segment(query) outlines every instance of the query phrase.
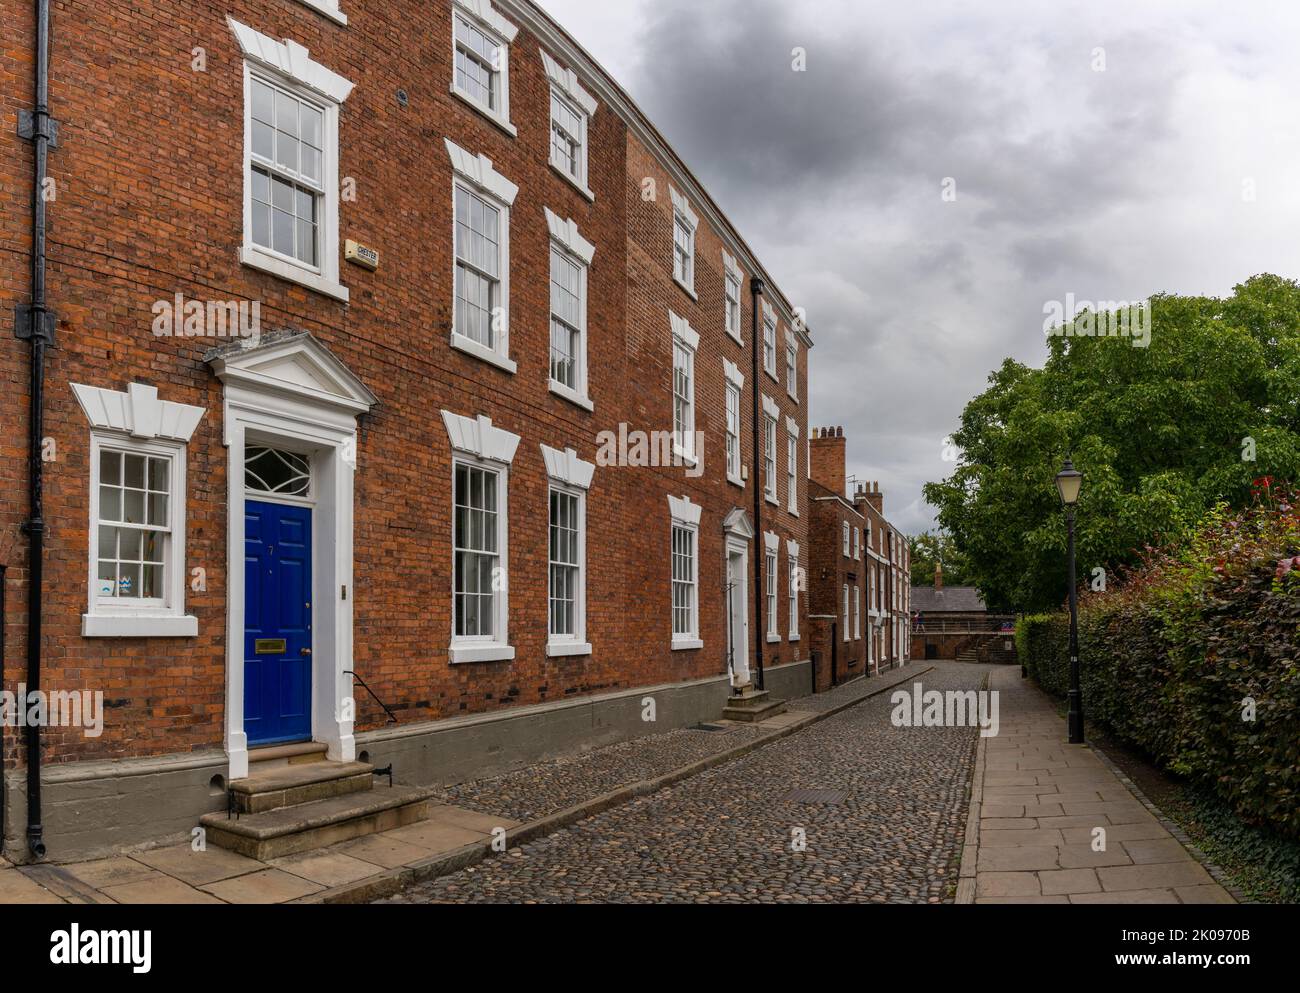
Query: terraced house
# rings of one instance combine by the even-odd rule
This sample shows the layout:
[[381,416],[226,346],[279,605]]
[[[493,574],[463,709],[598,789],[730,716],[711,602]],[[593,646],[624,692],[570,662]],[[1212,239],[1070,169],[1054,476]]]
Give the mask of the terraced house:
[[[413,817],[428,787],[569,749],[717,718],[730,701],[802,693],[810,680],[801,574],[808,551],[807,328],[737,231],[629,96],[555,23],[528,0],[155,0],[67,0],[54,6],[47,36],[27,0],[3,0],[0,298],[20,331],[0,342],[0,562],[5,575],[4,686],[102,692],[103,734],[72,726],[4,729],[4,848],[11,858],[69,859],[186,834],[237,806],[254,822],[276,782],[282,803],[357,791],[357,808],[331,807],[337,830]],[[390,768],[399,786],[375,800],[369,789],[373,768]]]
[[910,553],[905,535],[885,518],[882,493],[877,482],[851,484],[846,474],[847,440],[841,427],[812,429],[810,443],[810,491],[811,539],[809,589],[817,688],[822,689],[861,675],[871,675],[906,664],[912,656],[909,631]]

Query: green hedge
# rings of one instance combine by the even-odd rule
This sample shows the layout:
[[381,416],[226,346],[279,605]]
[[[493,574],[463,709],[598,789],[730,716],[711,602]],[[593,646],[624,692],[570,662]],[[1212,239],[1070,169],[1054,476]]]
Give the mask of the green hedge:
[[[1105,726],[1116,737],[1137,746],[1161,765],[1222,797],[1244,820],[1300,840],[1300,557],[1300,526],[1289,502],[1233,517],[1220,509],[1188,550],[1156,556],[1117,591],[1081,597],[1079,626],[1084,716]],[[1026,617],[1017,626],[1017,646],[1022,662],[1046,691],[1063,697],[1068,687],[1068,615],[1061,613]],[[1255,721],[1242,718],[1247,697],[1255,702]]]

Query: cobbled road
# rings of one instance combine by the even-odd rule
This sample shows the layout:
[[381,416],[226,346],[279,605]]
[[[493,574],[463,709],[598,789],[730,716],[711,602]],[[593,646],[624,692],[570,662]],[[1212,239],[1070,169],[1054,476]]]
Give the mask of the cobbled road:
[[[978,733],[976,728],[895,728],[890,721],[892,690],[740,758],[457,873],[414,885],[383,903],[841,903],[845,902],[946,903],[953,899],[967,807],[967,791]],[[925,690],[981,689],[988,667],[938,662],[934,670],[918,677]],[[808,803],[786,798],[795,789],[840,792]],[[912,691],[913,679],[897,687]]]

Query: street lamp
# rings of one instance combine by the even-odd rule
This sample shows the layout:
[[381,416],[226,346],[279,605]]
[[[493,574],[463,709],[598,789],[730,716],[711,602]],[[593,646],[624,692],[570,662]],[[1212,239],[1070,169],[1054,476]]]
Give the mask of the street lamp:
[[1062,503],[1065,508],[1068,528],[1068,567],[1070,622],[1070,685],[1068,693],[1068,739],[1070,744],[1084,744],[1084,724],[1080,683],[1080,672],[1077,621],[1077,595],[1075,549],[1075,509],[1080,493],[1083,476],[1074,467],[1071,458],[1067,457],[1061,471],[1055,476],[1055,484]]

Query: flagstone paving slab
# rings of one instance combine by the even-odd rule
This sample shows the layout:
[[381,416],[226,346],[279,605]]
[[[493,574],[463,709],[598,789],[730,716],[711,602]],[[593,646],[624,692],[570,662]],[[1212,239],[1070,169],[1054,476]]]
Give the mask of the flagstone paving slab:
[[[991,688],[999,691],[1000,738],[985,741],[982,787],[972,801],[979,801],[982,815],[966,842],[975,864],[974,902],[1067,901],[1074,903],[1175,903],[1235,902],[1096,753],[1083,746],[1066,744],[1066,726],[1051,702],[1033,685],[1022,681],[1017,670],[996,667],[990,677]],[[1033,775],[1032,787],[1015,777]]]
[[116,902],[124,904],[217,904],[224,902],[216,897],[168,876],[158,879],[149,879],[107,888],[103,892]]
[[227,903],[240,904],[270,904],[287,902],[323,890],[324,886],[276,868],[271,868],[209,884],[203,889]]
[[65,901],[29,878],[15,868],[0,868],[0,904],[61,904]]

